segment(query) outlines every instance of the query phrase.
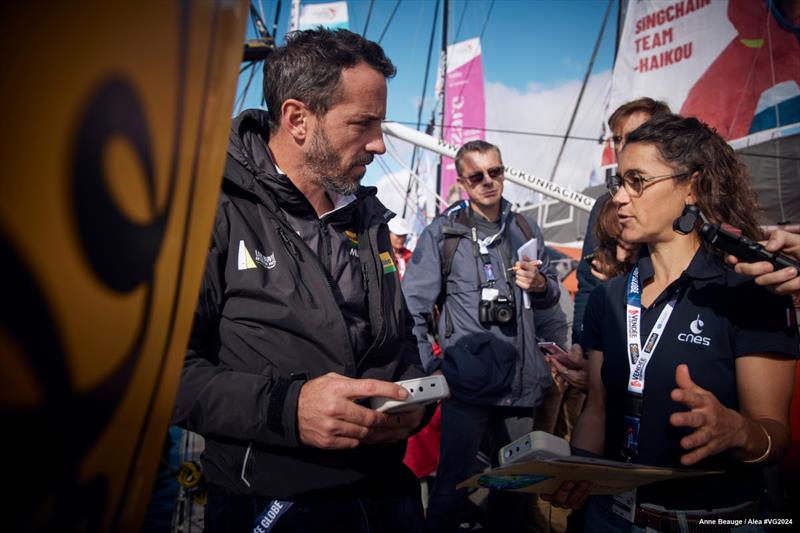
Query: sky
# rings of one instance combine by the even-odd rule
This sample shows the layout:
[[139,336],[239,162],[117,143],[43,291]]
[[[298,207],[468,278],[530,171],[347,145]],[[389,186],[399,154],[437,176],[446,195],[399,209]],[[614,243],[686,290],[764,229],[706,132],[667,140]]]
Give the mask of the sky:
[[[487,128],[561,135],[565,134],[609,1],[604,0],[450,0],[448,43],[453,43],[482,35]],[[349,0],[348,7],[350,29],[363,34],[376,41],[384,34],[380,43],[397,68],[397,75],[388,84],[387,120],[416,123],[422,94],[428,48],[434,17],[435,0],[402,0],[391,25],[386,26],[397,0],[375,0],[367,24],[370,0]],[[599,138],[605,114],[605,91],[610,80],[617,29],[617,0],[611,0],[612,8],[601,45],[571,135],[576,137]],[[501,147],[505,163],[538,176],[550,177],[562,139],[537,135],[523,135],[489,131],[485,138]],[[568,141],[554,182],[579,190],[587,187],[598,144],[594,141],[574,139]],[[405,188],[408,173],[387,154],[369,167],[363,183],[378,186],[380,199],[391,209],[402,212],[402,195],[397,192]],[[440,4],[434,39],[435,55],[431,63],[422,116],[424,124],[429,118],[435,101],[434,86],[442,35],[442,9]],[[249,78],[248,72],[240,78],[236,108],[260,107],[262,82],[259,68],[245,96],[241,96]],[[288,27],[290,0],[282,0],[278,19],[277,40],[281,44]],[[413,146],[397,139],[390,139],[391,146],[408,165]],[[509,183],[505,194],[514,202],[532,198],[528,190]],[[263,10],[270,32],[275,18],[275,2],[263,1]],[[254,31],[248,26],[248,38]]]

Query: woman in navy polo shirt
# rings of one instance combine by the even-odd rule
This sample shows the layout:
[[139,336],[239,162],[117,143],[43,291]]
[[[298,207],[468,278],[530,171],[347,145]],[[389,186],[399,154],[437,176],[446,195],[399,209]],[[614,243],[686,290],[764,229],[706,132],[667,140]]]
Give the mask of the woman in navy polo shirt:
[[[572,445],[614,459],[650,465],[724,470],[723,474],[652,484],[618,497],[592,497],[586,520],[587,530],[635,531],[647,527],[662,531],[693,531],[709,520],[736,526],[739,518],[759,518],[757,504],[763,490],[761,466],[780,460],[789,442],[789,408],[798,351],[797,329],[789,298],[776,296],[725,266],[721,255],[702,243],[687,205],[695,205],[712,222],[725,222],[742,229],[749,237],[761,237],[755,216],[759,209],[742,167],[727,142],[698,120],[669,115],[652,119],[630,134],[619,161],[619,174],[608,182],[625,241],[642,244],[638,263],[630,273],[613,279],[593,290],[584,319],[583,345],[589,352],[590,382],[586,407],[574,430]],[[580,506],[588,493],[587,483],[566,483],[552,496],[553,502],[572,507]],[[673,229],[673,224],[682,226],[684,235]]]

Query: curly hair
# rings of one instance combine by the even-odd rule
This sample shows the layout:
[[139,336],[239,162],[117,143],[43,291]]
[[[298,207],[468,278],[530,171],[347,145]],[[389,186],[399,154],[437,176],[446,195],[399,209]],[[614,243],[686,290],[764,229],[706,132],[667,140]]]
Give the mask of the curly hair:
[[265,62],[263,89],[272,132],[276,130],[280,123],[281,106],[287,99],[294,98],[304,103],[313,114],[323,116],[341,97],[339,89],[342,71],[362,61],[388,79],[396,75],[396,69],[379,45],[355,33],[342,29],[332,31],[320,27],[312,30],[293,32],[287,35],[285,45],[274,50]]
[[697,199],[697,206],[712,223],[728,223],[741,229],[745,235],[753,239],[762,239],[764,235],[755,216],[759,212],[757,196],[750,186],[744,165],[740,162],[729,144],[709,126],[693,117],[687,118],[672,114],[655,116],[628,135],[627,144],[646,143],[654,145],[663,161],[678,171],[689,173],[679,181],[693,179],[693,191]]
[[599,267],[598,270],[609,278],[625,273],[628,269],[628,265],[617,260],[616,250],[621,234],[621,229],[617,215],[617,206],[610,200],[604,203],[599,212],[593,230],[599,244],[595,252],[596,263]]

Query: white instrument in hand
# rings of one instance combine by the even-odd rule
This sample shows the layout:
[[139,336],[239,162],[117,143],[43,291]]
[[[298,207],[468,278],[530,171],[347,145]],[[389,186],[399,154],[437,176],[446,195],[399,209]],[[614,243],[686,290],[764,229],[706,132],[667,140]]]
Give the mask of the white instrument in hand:
[[405,400],[395,400],[383,397],[377,397],[371,398],[370,403],[371,408],[383,413],[400,413],[409,411],[419,406],[423,406],[437,401],[449,397],[449,388],[443,375],[434,375],[426,377],[406,380],[394,382],[407,390],[410,396]]

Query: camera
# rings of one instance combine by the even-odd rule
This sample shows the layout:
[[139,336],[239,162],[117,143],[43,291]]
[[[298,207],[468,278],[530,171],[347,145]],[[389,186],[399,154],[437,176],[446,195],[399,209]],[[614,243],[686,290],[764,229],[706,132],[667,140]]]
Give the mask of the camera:
[[496,296],[490,300],[484,299],[480,301],[478,311],[480,322],[486,324],[506,324],[515,319],[515,308],[514,303],[505,297],[500,296]]

